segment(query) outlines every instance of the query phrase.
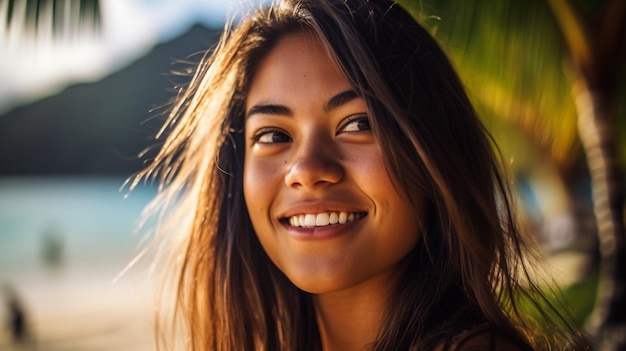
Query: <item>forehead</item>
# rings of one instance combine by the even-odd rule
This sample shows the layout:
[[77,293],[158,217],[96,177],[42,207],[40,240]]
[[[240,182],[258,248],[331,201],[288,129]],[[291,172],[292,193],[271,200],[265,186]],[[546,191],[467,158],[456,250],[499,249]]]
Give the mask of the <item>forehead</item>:
[[327,55],[321,42],[317,35],[309,31],[296,31],[281,36],[272,46],[262,58],[260,62],[259,67],[268,65],[274,62],[283,67],[290,67],[297,66],[299,62],[316,61],[330,61],[329,55]]
[[350,89],[351,85],[344,76],[321,42],[314,34],[307,32],[297,32],[285,36],[278,40],[274,47],[262,58],[252,77],[246,101],[247,109],[251,104],[272,102],[276,99],[301,96],[309,96],[330,94]]

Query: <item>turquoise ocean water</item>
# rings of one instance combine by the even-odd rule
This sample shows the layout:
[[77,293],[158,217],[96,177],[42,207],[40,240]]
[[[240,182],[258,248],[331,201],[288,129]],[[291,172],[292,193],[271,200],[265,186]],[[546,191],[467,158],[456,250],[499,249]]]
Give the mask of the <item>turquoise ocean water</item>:
[[138,188],[129,194],[127,190],[119,191],[125,179],[113,177],[0,177],[0,351],[13,349],[7,323],[9,297],[15,294],[26,317],[26,325],[31,337],[41,350],[88,350],[92,349],[145,350],[152,349],[151,319],[153,306],[150,299],[153,290],[147,268],[133,269],[117,279],[118,275],[145,245],[141,243],[147,230],[137,230],[142,211],[156,193],[151,188]]
[[130,258],[136,253],[142,234],[137,229],[142,210],[154,195],[152,189],[140,188],[130,193],[125,189],[120,190],[124,179],[112,177],[22,177],[8,178],[0,178],[0,279],[40,270],[59,269],[74,265],[88,265],[119,261]]

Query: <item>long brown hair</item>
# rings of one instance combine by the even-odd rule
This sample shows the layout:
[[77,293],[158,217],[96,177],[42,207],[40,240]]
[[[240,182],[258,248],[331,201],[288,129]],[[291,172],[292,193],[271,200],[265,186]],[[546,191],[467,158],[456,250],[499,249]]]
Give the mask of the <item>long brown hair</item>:
[[[310,295],[296,288],[268,259],[257,239],[247,213],[242,187],[244,103],[249,82],[258,63],[282,36],[298,31],[314,32],[368,106],[372,128],[386,156],[387,167],[401,189],[414,198],[427,198],[427,223],[420,242],[405,259],[402,275],[390,301],[385,321],[372,350],[426,350],[441,345],[468,328],[486,324],[523,349],[543,348],[550,343],[578,348],[584,344],[563,318],[564,327],[549,321],[560,314],[547,303],[530,278],[522,260],[526,247],[515,220],[506,181],[501,174],[491,141],[481,125],[451,64],[431,36],[401,6],[386,0],[286,0],[273,3],[243,18],[236,26],[228,25],[217,47],[198,66],[189,86],[176,100],[161,133],[168,136],[150,165],[137,175],[136,180],[159,176],[164,188],[157,202],[163,205],[170,224],[163,229],[176,256],[170,266],[175,270],[176,310],[185,323],[190,350],[318,350],[321,346]],[[521,295],[545,316],[553,341],[545,341],[517,304]]]

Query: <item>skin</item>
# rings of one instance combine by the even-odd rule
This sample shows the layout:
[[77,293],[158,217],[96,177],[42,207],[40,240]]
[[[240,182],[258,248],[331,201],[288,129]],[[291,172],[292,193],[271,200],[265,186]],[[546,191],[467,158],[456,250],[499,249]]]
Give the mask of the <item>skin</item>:
[[[405,195],[396,190],[393,179],[386,170],[384,157],[377,141],[369,127],[366,102],[354,93],[353,88],[313,35],[306,33],[295,33],[283,37],[261,62],[252,80],[246,103],[244,182],[244,195],[252,223],[264,250],[277,267],[298,287],[313,294],[324,350],[360,350],[375,339],[382,315],[399,265],[420,238],[422,209],[414,207]],[[287,220],[291,215],[354,212],[357,219],[351,222],[311,228],[292,227]]]

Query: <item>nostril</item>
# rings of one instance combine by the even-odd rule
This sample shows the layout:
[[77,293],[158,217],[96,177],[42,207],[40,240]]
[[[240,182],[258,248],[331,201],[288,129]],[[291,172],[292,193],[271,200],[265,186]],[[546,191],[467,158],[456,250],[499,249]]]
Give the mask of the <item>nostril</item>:
[[300,157],[290,167],[284,180],[288,186],[295,187],[313,188],[338,183],[343,179],[344,171],[342,164],[336,159],[318,153],[309,157]]

